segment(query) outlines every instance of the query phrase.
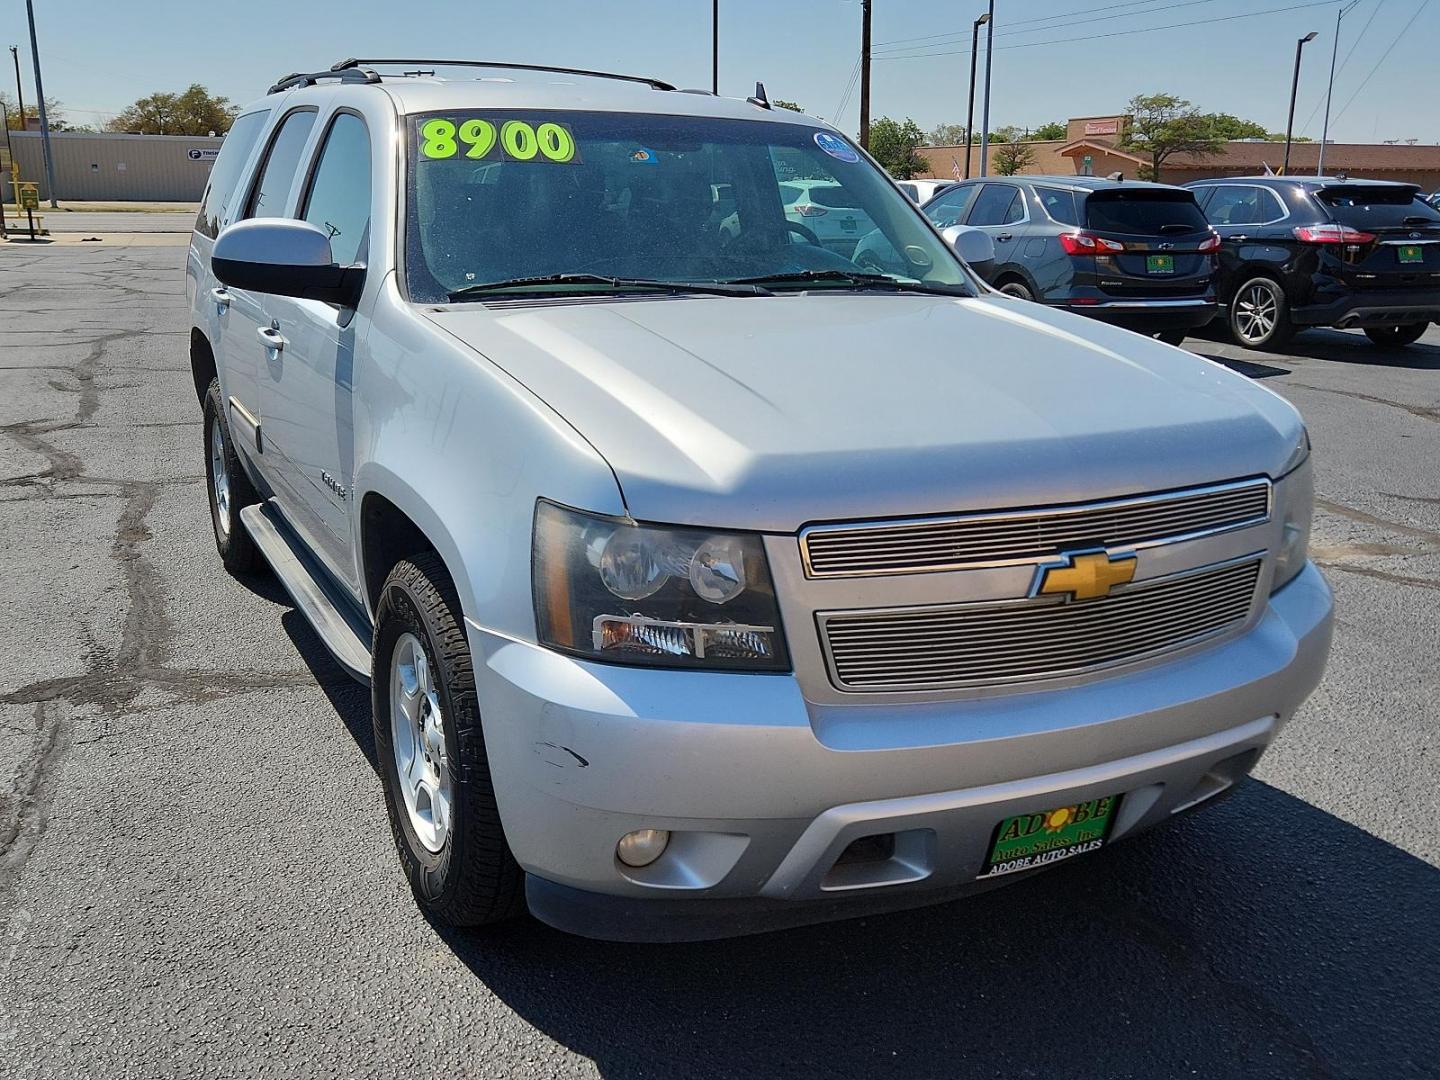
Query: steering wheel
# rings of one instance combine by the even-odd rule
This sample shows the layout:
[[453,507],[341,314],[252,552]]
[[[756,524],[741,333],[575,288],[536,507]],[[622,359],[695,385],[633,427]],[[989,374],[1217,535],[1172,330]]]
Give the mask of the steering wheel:
[[784,223],[787,230],[795,233],[799,235],[809,243],[818,247],[822,246],[817,235],[808,227],[786,219]]

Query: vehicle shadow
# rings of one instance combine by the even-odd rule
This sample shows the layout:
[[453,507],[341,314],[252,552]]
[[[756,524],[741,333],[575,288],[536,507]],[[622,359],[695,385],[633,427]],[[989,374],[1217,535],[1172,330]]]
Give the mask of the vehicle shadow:
[[1285,348],[1284,352],[1271,354],[1237,346],[1220,336],[1207,334],[1199,339],[1204,345],[1195,351],[1199,354],[1258,378],[1289,372],[1278,368],[1256,375],[1245,369],[1251,366],[1271,368],[1271,363],[1284,364],[1287,359],[1314,359],[1356,365],[1421,370],[1440,370],[1440,345],[1426,340],[1401,348],[1378,348],[1361,334],[1325,328],[1311,328],[1297,335]]
[[1265,783],[1252,782],[1227,802],[1171,826],[1001,890],[934,908],[722,942],[661,946],[612,945],[571,937],[527,921],[490,931],[436,930],[485,986],[528,1022],[614,1078],[728,1076],[1301,1077],[1421,1075],[1440,1059],[1434,974],[1440,967],[1440,870]]

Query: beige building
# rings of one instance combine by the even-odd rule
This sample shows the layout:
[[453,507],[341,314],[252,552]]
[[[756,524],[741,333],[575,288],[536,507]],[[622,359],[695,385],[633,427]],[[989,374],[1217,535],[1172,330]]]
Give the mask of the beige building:
[[[1027,142],[1034,159],[1020,171],[1029,174],[1087,175],[1106,176],[1118,172],[1133,180],[1149,159],[1120,149],[1128,118],[1122,115],[1071,118],[1065,140]],[[1440,146],[1332,143],[1326,147],[1326,173],[1417,183],[1427,192],[1440,190]],[[1279,173],[1284,159],[1284,144],[1279,142],[1230,141],[1222,153],[1212,157],[1177,155],[1164,163],[1161,180],[1177,184],[1204,178],[1262,174],[1267,167]],[[947,178],[964,173],[966,146],[922,147],[920,152],[930,162],[930,176]],[[1318,143],[1293,143],[1290,173],[1314,175],[1318,164]],[[979,146],[971,147],[971,176],[979,174]],[[991,174],[1001,147],[989,146]]]
[[[57,197],[63,200],[115,201],[138,200],[199,202],[223,138],[68,132],[51,134]],[[10,144],[23,181],[39,182],[42,201],[49,198],[39,133],[11,131]],[[0,195],[8,202],[14,201],[8,172],[0,185]]]

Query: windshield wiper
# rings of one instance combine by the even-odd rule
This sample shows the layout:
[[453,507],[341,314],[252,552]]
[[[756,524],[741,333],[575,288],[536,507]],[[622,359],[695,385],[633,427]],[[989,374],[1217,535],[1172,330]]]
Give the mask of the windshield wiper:
[[777,285],[791,283],[834,282],[869,288],[888,289],[894,291],[953,296],[971,296],[970,292],[960,285],[928,285],[922,282],[907,281],[880,274],[829,269],[789,271],[751,277],[732,279],[725,283],[735,285]]
[[620,277],[583,273],[557,273],[549,275],[526,277],[475,284],[450,292],[447,299],[453,302],[482,294],[552,285],[583,285],[604,286],[607,290],[622,291],[628,289],[674,293],[699,293],[732,296],[747,296],[766,295],[768,291],[757,286],[722,282],[677,282],[652,279]]

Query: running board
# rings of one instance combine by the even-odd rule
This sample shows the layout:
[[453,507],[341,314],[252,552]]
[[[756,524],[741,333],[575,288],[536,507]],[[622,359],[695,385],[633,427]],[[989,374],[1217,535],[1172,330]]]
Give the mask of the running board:
[[371,664],[368,630],[352,612],[351,605],[337,591],[327,575],[303,549],[270,501],[243,508],[240,515],[243,524],[290,596],[339,665],[351,676],[366,685],[370,684]]

